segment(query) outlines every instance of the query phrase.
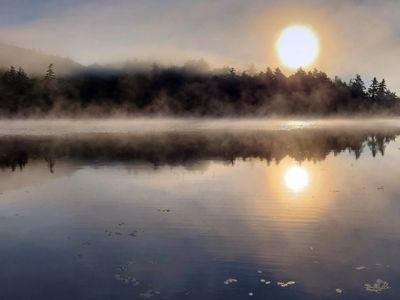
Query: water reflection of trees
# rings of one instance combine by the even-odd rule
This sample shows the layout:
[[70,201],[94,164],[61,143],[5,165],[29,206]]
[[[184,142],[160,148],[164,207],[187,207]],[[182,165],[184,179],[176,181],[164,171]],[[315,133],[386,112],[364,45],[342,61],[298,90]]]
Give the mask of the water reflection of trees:
[[188,165],[203,161],[215,160],[228,162],[234,164],[236,160],[259,159],[271,163],[278,163],[287,156],[299,161],[322,161],[330,154],[336,155],[343,152],[351,153],[357,160],[364,152],[374,157],[379,154],[384,155],[387,144],[394,141],[400,130],[369,131],[365,130],[341,131],[325,129],[315,130],[308,130],[222,132],[177,132],[143,135],[103,134],[54,137],[4,137],[0,139],[0,168],[14,171],[18,169],[22,170],[30,161],[42,161],[47,163],[49,170],[53,172],[57,160],[73,161],[87,164],[96,163],[121,162],[148,163],[156,167],[163,165]]

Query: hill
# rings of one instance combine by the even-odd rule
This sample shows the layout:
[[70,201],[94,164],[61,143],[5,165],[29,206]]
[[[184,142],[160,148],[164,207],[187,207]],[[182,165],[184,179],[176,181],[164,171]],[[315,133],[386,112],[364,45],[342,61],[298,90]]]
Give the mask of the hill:
[[6,69],[12,66],[23,68],[28,74],[35,75],[40,75],[44,74],[49,64],[53,64],[56,70],[58,75],[67,75],[78,71],[83,67],[71,59],[47,54],[41,51],[28,49],[0,43],[0,68]]

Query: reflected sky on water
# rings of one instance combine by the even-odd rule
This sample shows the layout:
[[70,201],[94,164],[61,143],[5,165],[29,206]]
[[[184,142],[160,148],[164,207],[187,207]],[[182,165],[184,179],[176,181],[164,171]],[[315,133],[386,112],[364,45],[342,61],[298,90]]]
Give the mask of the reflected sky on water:
[[139,136],[132,135],[64,136],[41,137],[9,136],[0,138],[0,259],[2,263],[0,274],[0,299],[315,299],[398,299],[400,275],[400,202],[399,175],[400,143],[396,138],[400,131],[396,128],[374,128],[358,130],[328,129],[314,130],[299,129],[280,132],[251,131],[238,134],[230,132],[197,132]]

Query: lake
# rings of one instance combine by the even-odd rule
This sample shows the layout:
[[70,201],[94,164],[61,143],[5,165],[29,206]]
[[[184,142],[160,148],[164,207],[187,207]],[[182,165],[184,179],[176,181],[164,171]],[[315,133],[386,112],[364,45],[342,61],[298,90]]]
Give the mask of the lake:
[[119,120],[75,121],[0,121],[0,299],[281,299],[397,299],[400,291],[400,143],[400,121],[371,119],[352,120],[184,120],[140,119],[135,121]]

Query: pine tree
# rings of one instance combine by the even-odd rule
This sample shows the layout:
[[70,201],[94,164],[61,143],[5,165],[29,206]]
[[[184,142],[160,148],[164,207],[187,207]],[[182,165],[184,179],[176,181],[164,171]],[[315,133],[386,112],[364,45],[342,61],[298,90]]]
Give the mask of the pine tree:
[[287,78],[279,68],[276,68],[274,72],[274,84],[276,89],[281,91],[281,92],[285,91],[285,90],[287,83]]
[[17,72],[14,66],[11,66],[9,70],[6,71],[3,75],[4,80],[8,85],[12,85],[14,84],[17,77]]
[[364,82],[359,74],[357,74],[355,78],[350,81],[351,93],[352,91],[353,96],[358,97],[365,97],[366,95],[365,91],[366,89]]
[[15,80],[15,87],[18,92],[22,94],[23,93],[27,91],[30,85],[30,80],[28,76],[25,71],[21,68],[20,67],[16,73]]
[[378,90],[377,95],[379,100],[381,100],[385,99],[386,96],[388,92],[386,84],[385,79],[381,79],[383,80],[380,82],[378,86]]
[[53,64],[50,64],[46,72],[45,79],[47,81],[54,80],[56,79],[56,75],[53,69]]
[[16,78],[18,78],[18,80],[22,80],[21,81],[29,79],[28,78],[28,76],[25,71],[21,68],[19,68],[16,74]]
[[274,74],[272,70],[270,70],[272,69],[268,67],[265,74],[265,79],[266,77],[267,82],[272,82],[274,78]]
[[370,86],[368,90],[368,92],[370,99],[375,100],[378,98],[379,83],[376,77],[374,77]]

